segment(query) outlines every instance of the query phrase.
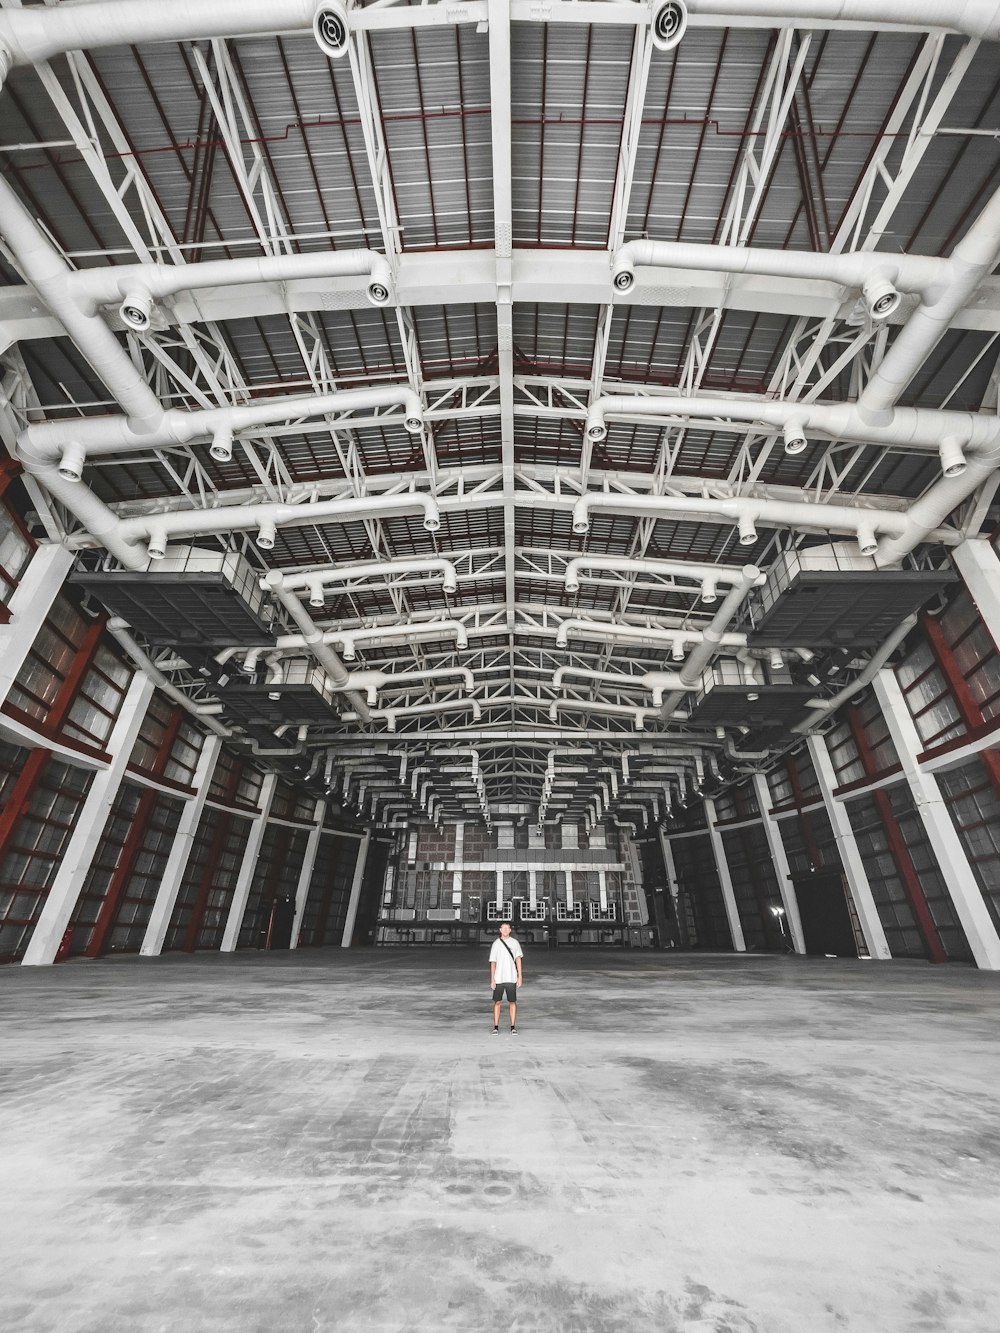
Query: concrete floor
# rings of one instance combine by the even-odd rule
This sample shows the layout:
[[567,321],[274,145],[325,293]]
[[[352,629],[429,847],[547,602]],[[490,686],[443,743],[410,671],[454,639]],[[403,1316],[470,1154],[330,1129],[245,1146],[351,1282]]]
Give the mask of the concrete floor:
[[0,1327],[7,1333],[323,1333],[327,1330],[439,1330],[658,1333],[995,1333],[1000,1324],[999,976],[957,967],[749,957],[529,950],[518,1037],[490,1035],[485,951],[439,949],[131,959],[0,970],[3,1186],[0,1195]]

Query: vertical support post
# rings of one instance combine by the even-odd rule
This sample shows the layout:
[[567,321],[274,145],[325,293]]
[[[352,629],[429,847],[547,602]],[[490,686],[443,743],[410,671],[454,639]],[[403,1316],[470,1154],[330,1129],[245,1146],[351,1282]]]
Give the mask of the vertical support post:
[[833,794],[836,783],[835,773],[825,743],[821,737],[811,734],[807,739],[807,746],[817,777],[825,809],[830,820],[845,876],[849,886],[869,954],[872,959],[889,959],[891,955],[854,833],[846,808]]
[[314,825],[309,834],[296,890],[296,902],[291,935],[290,948],[294,950],[297,946],[303,917],[309,894],[312,877],[318,853],[326,809],[326,800],[320,797],[316,802],[314,812]]
[[141,956],[157,956],[161,953],[169,924],[208,796],[214,770],[222,744],[220,737],[210,733],[205,738],[195,772],[195,795],[186,801],[171,848],[140,950]]
[[770,793],[766,779],[762,773],[754,773],[753,784],[762,820],[768,848],[774,863],[777,882],[794,951],[800,955],[806,952],[800,915],[788,861],[777,822],[769,815]]
[[0,704],[5,700],[31,649],[73,562],[73,553],[60,545],[43,545],[33,554],[8,604],[10,620],[0,626]]
[[265,774],[262,786],[258,814],[251,822],[251,827],[237,879],[230,909],[219,952],[230,952],[235,951],[263,838],[266,831],[267,823],[277,783],[277,774],[273,772]]
[[875,676],[874,689],[931,846],[978,966],[985,969],[1000,970],[1000,937],[993,923],[955,827],[934,776],[921,770],[917,761],[921,743],[897,679],[891,669],[883,669]]
[[533,868],[529,868],[528,873],[529,895],[529,903],[531,908],[534,909],[537,902],[537,870]]
[[709,833],[727,917],[732,937],[734,950],[740,952],[746,951],[746,944],[737,906],[730,872],[721,835],[716,826],[716,809],[714,800],[706,798],[704,802]]
[[460,909],[462,903],[463,885],[464,850],[464,821],[458,820],[455,825],[455,844],[453,866],[452,905]]
[[360,841],[357,855],[342,939],[342,947],[347,949],[351,946],[363,883],[366,863],[372,837],[371,829],[366,829]]
[[607,909],[607,873],[602,870],[598,870],[598,886],[600,906],[603,911]]
[[1000,556],[990,541],[980,538],[969,538],[953,549],[951,555],[953,561],[975,603],[981,617],[995,643],[1000,647]]
[[[686,914],[682,914],[680,908],[680,886],[670,840],[663,829],[657,825],[657,833],[665,868],[668,889],[672,903],[674,920],[676,924],[677,941],[681,948],[689,948],[691,943],[689,935]],[[666,913],[657,906],[657,923],[663,935],[665,935]],[[668,940],[664,937],[661,941],[661,947],[667,947]]]
[[108,751],[112,757],[108,766],[96,773],[26,951],[21,965],[36,966],[52,964],[69,922],[102,836],[110,811],[123,778],[154,687],[148,678],[139,672],[132,678],[108,743]]

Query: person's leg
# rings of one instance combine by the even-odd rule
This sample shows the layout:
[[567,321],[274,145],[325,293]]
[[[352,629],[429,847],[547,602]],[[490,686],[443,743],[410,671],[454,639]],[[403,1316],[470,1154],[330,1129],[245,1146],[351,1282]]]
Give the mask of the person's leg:
[[516,1000],[513,999],[508,1002],[510,1025],[512,1029],[516,1027],[516,1019],[517,1005]]
[[501,1000],[495,1000],[493,1007],[493,1024],[495,1028],[498,1028],[501,1009]]

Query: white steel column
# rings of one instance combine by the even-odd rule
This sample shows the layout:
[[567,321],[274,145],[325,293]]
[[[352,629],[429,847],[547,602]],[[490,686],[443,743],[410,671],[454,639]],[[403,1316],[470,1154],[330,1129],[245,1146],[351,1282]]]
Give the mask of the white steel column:
[[96,772],[23,959],[23,966],[47,965],[53,962],[100,842],[111,809],[124,776],[138,732],[154,689],[152,682],[144,674],[136,674],[131,681],[107,746],[112,759],[107,767]]
[[754,773],[753,784],[759,807],[769,851],[773,861],[780,894],[793,947],[796,953],[805,954],[804,938],[798,906],[788,861],[777,822],[769,815],[770,793],[764,774]]
[[460,908],[462,903],[463,883],[464,849],[464,821],[459,820],[455,825],[455,844],[453,862],[454,867],[453,874],[452,899],[453,906]]
[[817,777],[825,809],[830,820],[844,873],[847,880],[869,954],[872,959],[889,959],[891,955],[846,807],[833,796],[836,778],[825,742],[820,736],[810,735],[807,739],[807,746]]
[[975,603],[981,617],[995,643],[1000,646],[1000,557],[992,543],[984,539],[967,539],[951,551],[952,558]]
[[362,888],[366,863],[372,837],[370,829],[366,829],[360,840],[342,939],[342,947],[347,949],[351,946]]
[[296,948],[316,862],[327,804],[325,799],[320,798],[316,801],[314,813],[314,824],[308,838],[296,891],[296,903],[291,936],[290,949]]
[[155,956],[161,953],[169,924],[208,796],[214,770],[221,748],[221,737],[209,733],[205,738],[195,773],[195,795],[185,803],[140,950],[142,956]]
[[277,774],[272,772],[265,775],[262,786],[258,814],[252,822],[238,876],[220,950],[224,952],[235,951],[261,846],[266,829],[271,806],[277,783]]
[[732,881],[721,835],[716,826],[716,809],[714,800],[705,798],[704,802],[710,838],[726,912],[735,951],[746,951],[746,945],[735,897]]
[[657,831],[660,846],[664,862],[668,887],[673,905],[675,919],[678,925],[678,933],[680,929],[679,894],[679,884],[670,841],[663,829],[658,826]]
[[531,908],[534,909],[537,902],[537,870],[533,868],[529,868],[528,872],[529,894],[529,903]]
[[43,545],[34,553],[8,603],[11,620],[0,626],[0,703],[5,700],[44,622],[74,560],[74,554],[59,544]]
[[885,668],[875,675],[874,688],[913,797],[944,880],[978,966],[985,969],[1000,970],[1000,937],[993,923],[955,827],[934,776],[921,770],[916,758],[923,747],[894,672]]

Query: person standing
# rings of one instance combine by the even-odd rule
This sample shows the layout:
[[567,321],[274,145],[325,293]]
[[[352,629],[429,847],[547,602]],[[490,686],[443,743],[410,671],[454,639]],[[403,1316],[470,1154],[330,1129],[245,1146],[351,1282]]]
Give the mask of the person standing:
[[493,1034],[498,1035],[502,1001],[505,997],[508,1003],[511,1034],[516,1036],[517,990],[523,983],[523,951],[518,941],[512,937],[510,924],[504,921],[499,928],[499,937],[492,945],[489,959],[490,969],[490,988],[493,1000]]

